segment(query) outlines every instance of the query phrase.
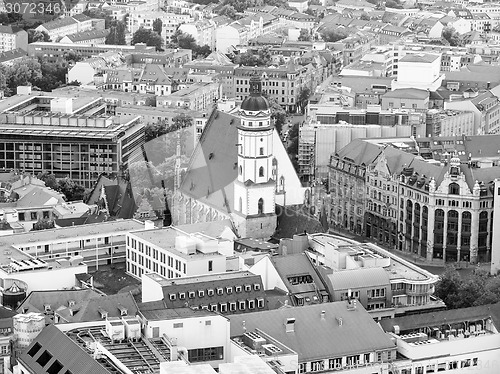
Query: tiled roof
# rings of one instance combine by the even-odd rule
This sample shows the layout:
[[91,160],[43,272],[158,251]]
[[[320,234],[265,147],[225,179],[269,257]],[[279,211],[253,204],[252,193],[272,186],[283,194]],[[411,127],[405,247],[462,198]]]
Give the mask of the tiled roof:
[[411,99],[417,99],[422,100],[428,98],[429,98],[429,91],[425,90],[418,89],[412,88],[406,88],[402,89],[398,89],[391,91],[388,92],[381,97],[384,98],[390,98]]
[[19,58],[27,56],[27,52],[19,48],[17,49],[11,50],[0,53],[0,63],[2,63],[13,60]]
[[452,324],[470,320],[481,319],[485,319],[492,317],[494,323],[497,328],[500,326],[500,302],[495,304],[472,307],[434,312],[397,317],[392,319],[384,319],[380,321],[381,327],[387,332],[394,332],[394,326],[399,326],[401,333],[421,328],[430,327],[441,324]]
[[[39,334],[25,351],[20,355],[19,360],[31,373],[45,373],[57,360],[62,366],[60,372],[64,373],[68,372],[82,374],[109,374],[109,372],[71,339],[62,332],[54,325],[48,325]],[[47,351],[52,356],[43,369],[37,361],[42,354]],[[37,344],[41,347],[32,357],[30,354],[31,348]]]
[[43,27],[47,30],[53,30],[73,24],[77,23],[77,21],[71,17],[65,17],[63,18],[58,19],[51,21],[50,21],[41,25],[41,27]]
[[332,286],[332,290],[345,290],[351,288],[355,289],[367,287],[388,286],[390,282],[389,276],[384,268],[363,268],[359,269],[354,269],[339,271],[335,271],[327,276],[328,279]]
[[[121,309],[127,309],[127,315],[135,316],[137,312],[137,305],[131,293],[119,293],[119,294],[95,297],[93,298],[84,300],[72,308],[61,308],[56,312],[61,318],[67,322],[86,322],[100,320],[104,319],[102,318],[101,311],[107,312],[107,317],[121,317]],[[73,308],[73,312],[69,311]]]
[[[298,353],[299,362],[311,361],[328,358],[345,356],[387,349],[395,349],[394,344],[359,303],[355,310],[348,310],[346,302],[333,302],[315,305],[285,308],[267,311],[227,316],[230,321],[230,336],[235,337],[243,335],[245,331],[252,331],[257,328],[291,349]],[[285,325],[288,318],[294,318],[294,332],[286,332]],[[321,312],[325,311],[325,318],[321,319]],[[342,317],[342,326],[337,322]]]
[[52,311],[54,311],[61,307],[68,307],[70,301],[74,301],[77,305],[87,299],[102,296],[97,291],[90,289],[84,289],[80,290],[68,290],[46,291],[32,291],[17,309],[20,313],[32,312],[43,313],[45,310],[44,305],[50,305]]
[[21,31],[23,31],[23,29],[19,27],[10,25],[1,25],[0,23],[0,33],[14,34],[17,33]]
[[[282,256],[272,256],[271,260],[277,271],[290,292],[293,293],[309,292],[317,290],[324,290],[325,288],[320,278],[317,274],[307,256],[305,253],[300,253],[296,254],[290,254]],[[288,279],[290,276],[309,275],[313,278],[313,283],[297,285],[293,285]]]
[[[162,289],[164,297],[163,301],[167,308],[179,308],[187,306],[205,306],[209,306],[212,304],[227,303],[233,301],[252,299],[253,300],[260,298],[265,300],[265,294],[264,289],[260,275],[255,275],[245,270],[240,272],[231,272],[204,276],[184,278],[179,279],[165,280],[162,283]],[[236,286],[241,286],[241,292],[236,292]],[[190,298],[189,291],[194,292],[194,297]],[[198,290],[203,290],[203,296],[199,295]],[[245,286],[250,286],[250,290],[246,290]],[[231,288],[230,294],[227,290],[228,287]],[[213,294],[208,294],[209,288]],[[181,298],[179,297],[181,293],[185,295]],[[263,308],[267,310],[266,302]],[[258,289],[254,286],[258,284]]]
[[76,42],[102,38],[106,37],[109,34],[110,30],[108,29],[100,30],[96,29],[96,30],[85,31],[83,32],[72,34],[67,36],[72,42]]
[[403,57],[398,61],[401,62],[406,62],[425,63],[431,63],[435,61],[436,59],[440,58],[440,55],[436,54],[420,53],[418,54],[408,54]]

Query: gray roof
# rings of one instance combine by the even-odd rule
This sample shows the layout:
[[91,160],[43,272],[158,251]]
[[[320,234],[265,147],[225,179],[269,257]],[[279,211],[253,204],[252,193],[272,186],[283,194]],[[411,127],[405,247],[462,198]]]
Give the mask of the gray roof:
[[401,62],[410,62],[427,63],[431,63],[435,61],[436,59],[440,58],[440,55],[434,54],[424,53],[421,53],[417,54],[408,54],[403,57],[398,61]]
[[388,273],[384,268],[362,268],[360,269],[355,269],[340,271],[336,271],[328,275],[328,278],[332,285],[332,290],[344,290],[352,288],[355,289],[369,287],[386,286],[390,284],[390,281]]
[[[47,325],[40,333],[26,350],[19,356],[19,361],[32,373],[46,373],[48,368],[57,360],[62,366],[61,373],[88,374],[110,374],[107,370],[95,360],[85,351],[55,326],[53,325]],[[47,351],[53,356],[43,368],[35,361],[46,351]],[[29,353],[32,347],[38,343],[41,347],[32,357]]]
[[398,89],[391,91],[388,92],[381,97],[384,98],[389,98],[410,99],[418,99],[422,100],[428,98],[429,98],[429,91],[425,90],[418,89],[412,88],[406,88],[402,89]]
[[206,310],[194,310],[190,308],[173,308],[169,309],[161,308],[148,308],[148,303],[144,303],[143,307],[139,304],[140,309],[140,313],[148,320],[166,320],[195,317],[212,316],[218,315],[217,313]]
[[45,310],[44,305],[50,305],[52,310],[57,310],[60,306],[68,307],[69,301],[74,301],[77,305],[87,299],[102,296],[98,292],[92,289],[82,289],[80,290],[71,290],[37,291],[32,291],[17,309],[19,312],[26,313],[26,312],[22,312],[27,309],[27,312],[37,312],[43,313]]
[[[283,308],[267,311],[228,316],[231,325],[230,336],[235,337],[243,335],[245,331],[252,331],[257,328],[296,352],[300,363],[313,360],[338,357],[395,348],[394,344],[391,340],[374,321],[372,317],[360,304],[353,310],[348,310],[346,302],[333,302],[307,306]],[[295,318],[294,331],[287,333],[284,326],[288,318]],[[321,319],[321,311],[325,311],[325,318]],[[342,318],[342,325],[339,327],[338,318]]]
[[465,321],[470,321],[476,319],[485,319],[491,316],[497,329],[500,325],[500,302],[497,303],[490,305],[485,305],[473,307],[419,314],[397,317],[393,319],[385,319],[380,321],[381,326],[386,332],[394,332],[394,326],[399,326],[401,333],[425,327],[430,327],[442,324],[448,324],[459,323]]

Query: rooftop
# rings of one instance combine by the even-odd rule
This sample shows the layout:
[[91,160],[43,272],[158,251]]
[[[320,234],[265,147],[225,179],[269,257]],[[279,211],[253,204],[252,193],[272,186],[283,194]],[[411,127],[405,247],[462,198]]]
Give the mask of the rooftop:
[[408,54],[403,57],[399,60],[400,64],[401,62],[422,63],[431,63],[440,58],[440,55],[434,54],[423,53],[420,53],[416,54]]
[[[258,329],[297,353],[300,362],[304,362],[333,357],[345,356],[395,348],[394,344],[390,339],[380,328],[362,306],[348,309],[346,302],[333,302],[315,305],[285,308],[267,311],[228,316],[231,328],[230,333],[231,338],[243,336],[246,331],[251,331]],[[285,331],[291,327],[291,332]]]

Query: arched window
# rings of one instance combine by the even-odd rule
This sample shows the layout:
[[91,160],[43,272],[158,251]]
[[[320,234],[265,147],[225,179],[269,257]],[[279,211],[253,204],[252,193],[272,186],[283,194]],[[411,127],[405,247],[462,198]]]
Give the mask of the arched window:
[[259,169],[259,177],[264,177],[264,168],[261,166]]
[[460,186],[456,183],[450,183],[449,185],[449,189],[448,193],[451,195],[459,195],[460,193]]
[[239,174],[242,175],[242,167],[240,164],[239,169]]
[[239,200],[239,211],[242,212],[242,197],[240,197]]
[[264,202],[262,198],[261,197],[258,201],[258,214],[262,214],[264,209],[263,210],[264,206]]

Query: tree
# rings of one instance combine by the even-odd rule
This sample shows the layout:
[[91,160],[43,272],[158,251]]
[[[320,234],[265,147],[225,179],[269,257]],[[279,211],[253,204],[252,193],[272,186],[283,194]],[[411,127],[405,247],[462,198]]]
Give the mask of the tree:
[[462,280],[459,273],[457,272],[456,268],[449,266],[445,271],[440,277],[440,279],[435,288],[435,296],[439,297],[450,309],[456,308],[459,301],[459,297],[460,289],[462,285]]
[[126,43],[125,34],[126,28],[126,24],[121,21],[117,21],[119,22],[114,22],[110,27],[110,31],[105,40],[105,44],[112,45],[125,45]]
[[280,104],[273,98],[268,98],[269,105],[271,113],[271,117],[274,121],[274,126],[278,132],[279,133],[281,133],[283,125],[285,124],[287,115],[286,116],[286,112]]
[[154,20],[152,26],[154,31],[160,35],[162,34],[162,30],[163,24],[161,19],[158,18]]
[[56,177],[55,179],[55,175],[47,172],[42,172],[37,175],[37,178],[45,183],[45,186],[57,191],[58,191],[59,186]]
[[343,29],[325,29],[320,32],[320,34],[325,42],[336,42],[345,38],[349,36],[349,34],[347,30]]
[[144,43],[149,46],[153,46],[156,47],[156,50],[161,50],[163,45],[163,40],[159,34],[151,30],[146,29],[141,26],[133,35],[131,44],[134,45],[138,43]]
[[442,36],[450,45],[451,46],[461,46],[462,43],[461,38],[457,31],[452,27],[445,27],[442,32]]
[[105,29],[109,29],[114,21],[113,18],[110,13],[103,9],[99,8],[94,8],[92,9],[88,9],[82,13],[92,18],[99,19],[104,19],[105,21]]
[[400,4],[399,0],[387,0],[385,3],[386,8],[401,9],[404,7]]
[[76,183],[71,178],[65,178],[58,181],[59,188],[59,192],[63,193],[65,196],[67,201],[72,201],[83,200],[86,192],[85,187]]
[[227,5],[223,5],[217,12],[218,15],[222,16],[226,16],[232,19],[236,19],[237,17],[237,13],[235,9],[232,5],[226,4]]
[[39,219],[38,221],[33,224],[33,228],[29,231],[36,231],[40,230],[51,229],[55,227],[55,223],[54,220],[46,219]]
[[186,113],[181,113],[173,118],[172,120],[173,124],[168,128],[167,127],[167,132],[170,132],[179,130],[185,128],[191,127],[193,124],[193,119],[191,116],[184,114]]
[[308,101],[311,95],[311,91],[309,87],[302,86],[299,90],[299,93],[297,99],[297,105],[303,114],[304,114]]
[[66,62],[70,64],[74,64],[75,63],[83,60],[84,59],[83,55],[79,52],[75,52],[74,50],[69,50],[63,54],[63,57]]
[[148,123],[145,127],[145,142],[148,142],[162,135],[167,133],[167,125],[165,121],[166,120],[160,120],[154,123]]
[[299,41],[311,41],[311,35],[309,31],[310,30],[305,29],[301,29],[300,32],[300,34],[298,38]]
[[49,42],[51,41],[50,37],[47,32],[43,31],[39,31],[34,29],[29,29],[28,32],[28,43],[41,42]]
[[186,49],[192,49],[196,46],[196,42],[194,38],[191,34],[180,32],[176,37],[176,42],[179,48]]
[[37,82],[42,78],[42,67],[37,59],[26,59],[18,62],[14,62],[12,66],[8,67],[6,71],[6,78],[8,90],[12,93],[16,93],[17,87],[27,85],[36,86]]

